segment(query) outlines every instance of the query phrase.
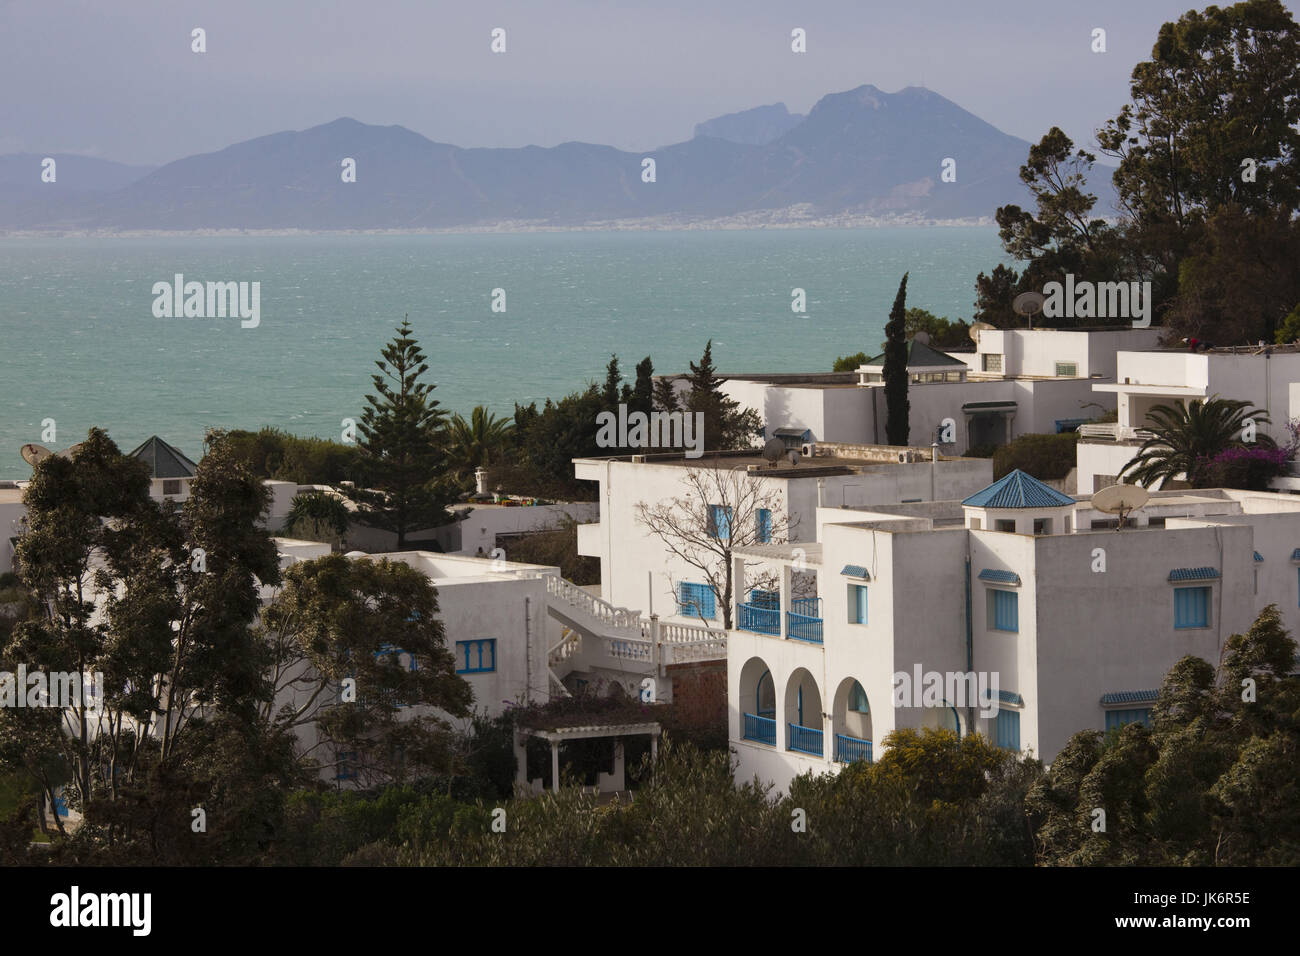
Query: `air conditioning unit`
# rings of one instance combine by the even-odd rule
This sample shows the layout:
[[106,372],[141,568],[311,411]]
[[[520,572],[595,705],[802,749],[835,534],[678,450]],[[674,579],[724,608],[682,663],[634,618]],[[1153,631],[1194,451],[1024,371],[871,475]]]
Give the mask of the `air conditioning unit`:
[[898,452],[897,459],[898,463],[906,463],[908,456],[906,452]]
[[761,466],[756,464],[751,464],[746,466],[747,473],[753,473],[761,471]]
[[816,442],[807,442],[802,444],[801,453],[803,457],[810,458],[816,455]]
[[632,463],[639,463],[637,464],[645,463],[646,459],[646,455],[633,455],[631,459]]

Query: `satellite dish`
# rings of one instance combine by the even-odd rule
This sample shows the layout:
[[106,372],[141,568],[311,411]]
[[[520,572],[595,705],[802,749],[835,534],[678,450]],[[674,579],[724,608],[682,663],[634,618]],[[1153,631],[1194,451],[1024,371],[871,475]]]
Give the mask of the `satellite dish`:
[[765,444],[762,453],[762,457],[770,463],[775,464],[782,456],[785,452],[786,448],[785,444],[780,438],[771,438]]
[[63,451],[58,453],[59,457],[72,458],[74,454],[85,442],[80,442],[71,446]]
[[54,455],[49,449],[41,445],[32,443],[28,443],[23,445],[20,450],[21,457],[30,465],[34,467],[40,462]]
[[1012,305],[1013,310],[1018,314],[1026,316],[1029,320],[1030,327],[1032,327],[1032,316],[1042,312],[1045,301],[1045,297],[1040,292],[1030,291],[1022,293],[1015,298]]
[[1147,491],[1139,486],[1121,484],[1117,484],[1105,488],[1095,493],[1091,500],[1092,507],[1104,513],[1119,515],[1119,524],[1116,530],[1124,527],[1126,518],[1130,513],[1146,504],[1150,497]]
[[791,449],[788,454],[788,459],[791,465],[794,466],[798,464],[800,459],[800,454],[798,450]]
[[929,345],[931,341],[930,335],[924,331],[917,331],[913,336],[914,341],[920,342],[922,344]]
[[980,333],[984,330],[993,330],[997,327],[987,322],[979,321],[970,326],[968,333],[972,340],[978,345]]

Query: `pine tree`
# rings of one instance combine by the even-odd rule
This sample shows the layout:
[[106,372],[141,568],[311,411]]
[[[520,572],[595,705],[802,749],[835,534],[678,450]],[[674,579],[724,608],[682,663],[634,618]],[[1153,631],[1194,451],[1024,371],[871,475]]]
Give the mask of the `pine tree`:
[[690,363],[691,374],[688,378],[690,390],[685,403],[685,410],[688,414],[703,413],[705,449],[711,450],[747,447],[761,427],[761,421],[752,409],[740,410],[739,403],[727,397],[720,387],[727,381],[717,376],[711,353],[711,340],[709,340],[699,364]]
[[672,413],[680,410],[680,404],[672,377],[663,377],[654,381],[652,391],[653,403],[655,410]]
[[652,359],[648,356],[636,365],[636,376],[634,385],[629,393],[625,393],[630,412],[638,411],[648,414],[653,410],[653,394],[654,388]]
[[907,368],[908,352],[905,324],[905,300],[908,274],[904,273],[885,331],[887,336],[883,374],[887,413],[886,428],[887,440],[890,445],[903,446],[908,445],[910,405],[908,394],[909,381]]
[[622,375],[619,366],[617,355],[612,355],[608,364],[604,387],[602,393],[602,401],[606,410],[617,413],[617,407],[620,401],[620,384],[622,380]]
[[382,350],[383,359],[375,361],[381,373],[371,375],[376,395],[366,395],[367,404],[357,428],[370,486],[344,491],[362,507],[357,517],[373,526],[396,532],[398,550],[405,550],[407,535],[414,530],[436,526],[449,520],[445,508],[449,496],[440,485],[447,465],[440,449],[445,414],[430,394],[436,385],[419,380],[429,367],[414,337],[408,317],[396,331],[396,337]]

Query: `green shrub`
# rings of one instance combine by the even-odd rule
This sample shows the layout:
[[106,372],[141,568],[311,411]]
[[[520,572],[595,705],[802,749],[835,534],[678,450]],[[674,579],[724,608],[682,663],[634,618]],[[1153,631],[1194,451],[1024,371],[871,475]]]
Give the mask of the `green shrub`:
[[1076,464],[1076,447],[1079,436],[1074,431],[1057,434],[1027,434],[996,450],[993,456],[993,475],[995,480],[1004,476],[1014,469],[1018,469],[1036,478],[1046,481],[1064,479]]

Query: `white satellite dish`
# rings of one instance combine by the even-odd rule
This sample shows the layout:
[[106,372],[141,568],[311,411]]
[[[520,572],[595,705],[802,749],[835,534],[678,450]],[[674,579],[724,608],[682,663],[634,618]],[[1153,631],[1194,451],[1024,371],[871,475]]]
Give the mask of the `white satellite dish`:
[[968,333],[972,340],[978,345],[980,333],[984,330],[995,330],[997,327],[990,323],[979,321],[970,326]]
[[30,465],[34,467],[46,458],[53,457],[54,453],[44,446],[32,443],[28,443],[23,445],[20,450],[21,457]]
[[79,442],[58,453],[58,456],[68,458],[72,458],[74,454],[85,442]]
[[798,464],[800,460],[800,452],[792,448],[788,453],[787,457],[791,465],[794,466]]
[[1118,530],[1124,527],[1128,515],[1147,503],[1150,497],[1147,491],[1139,486],[1121,484],[1117,484],[1102,489],[1094,494],[1090,500],[1093,508],[1104,513],[1116,514],[1119,518]]
[[1041,292],[1029,291],[1020,294],[1014,300],[1012,305],[1013,311],[1028,318],[1030,327],[1032,328],[1032,317],[1043,310],[1045,297]]
[[929,334],[923,330],[921,331],[917,331],[913,336],[914,341],[920,342],[921,344],[928,345],[931,343],[931,338]]

